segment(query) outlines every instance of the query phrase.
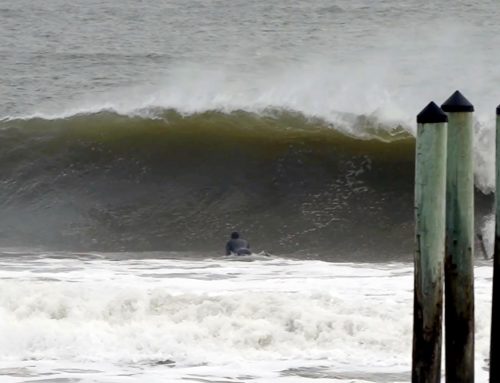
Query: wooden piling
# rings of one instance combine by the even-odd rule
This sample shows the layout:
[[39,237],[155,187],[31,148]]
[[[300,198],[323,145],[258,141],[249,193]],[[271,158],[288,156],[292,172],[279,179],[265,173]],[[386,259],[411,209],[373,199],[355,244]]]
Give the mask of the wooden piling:
[[496,183],[495,202],[496,208],[495,235],[493,261],[493,283],[492,306],[491,336],[490,351],[490,383],[500,383],[500,194],[500,136],[499,132],[500,126],[500,104],[496,110]]
[[473,116],[474,106],[457,90],[441,107],[448,117],[446,204],[445,294],[445,329],[446,381],[456,383],[474,383],[474,295],[473,284],[474,218],[474,209],[473,150]]
[[440,381],[442,334],[443,272],[445,232],[445,205],[447,133],[447,115],[432,101],[417,117],[418,126],[417,131],[415,186],[415,213],[416,235],[414,297],[413,351],[412,370],[412,383],[435,383]]

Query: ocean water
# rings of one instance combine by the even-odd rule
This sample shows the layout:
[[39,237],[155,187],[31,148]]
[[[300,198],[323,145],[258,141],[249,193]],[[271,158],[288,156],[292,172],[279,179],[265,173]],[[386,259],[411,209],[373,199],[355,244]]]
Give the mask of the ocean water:
[[[491,253],[493,228],[492,209],[494,182],[494,110],[499,102],[496,51],[500,43],[499,8],[495,1],[264,1],[216,0],[194,1],[130,1],[0,0],[0,338],[0,378],[7,382],[123,382],[127,381],[260,382],[283,381],[408,382],[411,358],[414,147],[415,115],[431,100],[441,103],[458,88],[475,105],[474,124],[475,138],[476,232],[483,235],[486,251]],[[486,381],[492,269],[477,248],[476,275],[476,380]],[[220,257],[228,235],[239,229],[257,252],[270,252],[272,257],[255,257],[247,260]]]
[[[339,263],[264,256],[199,258],[176,253],[143,253],[139,259],[135,253],[98,254],[36,253],[8,251],[2,254],[0,273],[0,336],[0,375],[2,382],[182,382],[305,382],[309,381],[350,382],[406,382],[410,381],[413,290],[413,266],[408,263]],[[491,292],[491,267],[479,264],[476,268],[476,372],[478,381],[487,381]]]

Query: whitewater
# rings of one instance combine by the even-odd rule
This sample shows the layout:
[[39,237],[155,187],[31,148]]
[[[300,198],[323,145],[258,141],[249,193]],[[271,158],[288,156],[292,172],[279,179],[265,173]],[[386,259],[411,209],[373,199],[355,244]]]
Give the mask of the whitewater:
[[[412,303],[413,265],[404,263],[368,264],[340,264],[273,257],[248,259],[218,257],[201,259],[173,253],[145,253],[140,260],[129,254],[16,253],[11,250],[2,254],[0,278],[0,360],[0,374],[3,382],[119,382],[123,381],[174,382],[282,382],[326,381],[345,382],[408,382],[411,363]],[[476,372],[478,381],[485,381],[489,348],[491,267],[478,265],[476,269]]]

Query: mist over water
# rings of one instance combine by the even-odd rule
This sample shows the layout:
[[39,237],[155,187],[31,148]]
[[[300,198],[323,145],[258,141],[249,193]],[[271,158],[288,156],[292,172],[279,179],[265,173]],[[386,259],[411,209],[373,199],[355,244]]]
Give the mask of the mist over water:
[[[499,75],[495,71],[495,48],[498,42],[497,9],[495,2],[422,2],[418,1],[382,2],[351,1],[283,2],[257,2],[229,1],[187,2],[176,1],[135,3],[131,1],[102,3],[92,1],[68,5],[65,1],[50,1],[43,4],[23,0],[2,5],[2,70],[7,101],[2,112],[7,115],[23,115],[51,110],[55,113],[64,113],[61,102],[76,109],[83,100],[96,100],[132,109],[156,102],[164,107],[178,107],[190,111],[231,104],[238,106],[294,106],[324,115],[333,110],[345,112],[372,113],[378,109],[385,111],[388,117],[412,119],[423,100],[434,99],[439,101],[451,93],[450,89],[459,88],[484,110],[496,105],[494,87]],[[173,105],[172,95],[178,93],[178,105]]]

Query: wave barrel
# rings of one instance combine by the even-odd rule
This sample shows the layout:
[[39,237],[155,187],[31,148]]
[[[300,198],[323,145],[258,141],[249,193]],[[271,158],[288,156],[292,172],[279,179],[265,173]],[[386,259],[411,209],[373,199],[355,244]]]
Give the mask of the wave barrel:
[[445,202],[447,143],[447,115],[433,102],[432,102],[417,115],[417,130],[415,184],[415,226],[416,244],[415,253],[413,346],[412,373],[412,383],[434,383],[440,381],[442,337],[443,274],[445,231]]
[[474,292],[473,261],[474,231],[474,191],[473,168],[473,116],[474,106],[457,90],[441,106],[442,110],[448,114],[446,206],[446,239],[445,262],[445,328],[446,380],[450,382],[463,383],[474,383]]
[[500,191],[500,136],[499,132],[500,126],[500,104],[496,110],[496,184],[495,199],[496,211],[495,234],[494,246],[493,265],[493,284],[492,307],[491,335],[490,356],[490,383],[500,383],[500,199],[499,195]]

